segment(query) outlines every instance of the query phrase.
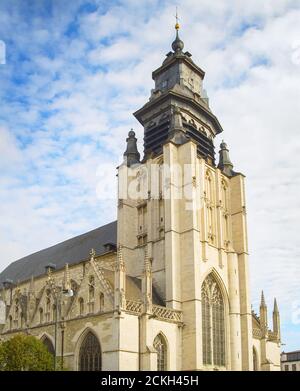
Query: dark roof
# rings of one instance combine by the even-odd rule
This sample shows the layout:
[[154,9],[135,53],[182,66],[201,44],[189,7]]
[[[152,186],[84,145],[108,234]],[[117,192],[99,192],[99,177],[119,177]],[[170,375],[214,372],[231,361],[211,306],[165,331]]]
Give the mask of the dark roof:
[[30,279],[32,275],[35,277],[45,273],[45,266],[53,262],[58,270],[64,267],[66,263],[75,264],[87,259],[92,248],[96,250],[96,255],[104,254],[108,250],[103,246],[107,243],[117,244],[117,221],[115,221],[86,233],[75,237],[53,246],[22,258],[12,263],[0,273],[0,286],[7,279],[11,279],[15,283],[24,281]]

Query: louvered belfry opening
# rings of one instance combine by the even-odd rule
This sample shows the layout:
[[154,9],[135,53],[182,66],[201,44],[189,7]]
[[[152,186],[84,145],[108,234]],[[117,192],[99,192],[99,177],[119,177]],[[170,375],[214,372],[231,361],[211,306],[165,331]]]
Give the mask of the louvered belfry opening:
[[[150,153],[154,153],[154,155],[158,155],[162,153],[163,149],[163,144],[168,140],[170,121],[167,117],[166,120],[156,125],[149,127],[145,130],[144,139],[144,152],[146,157]],[[187,122],[183,121],[183,125],[186,131],[187,135],[197,143],[197,149],[198,155],[215,165],[215,154],[213,141],[203,132]]]

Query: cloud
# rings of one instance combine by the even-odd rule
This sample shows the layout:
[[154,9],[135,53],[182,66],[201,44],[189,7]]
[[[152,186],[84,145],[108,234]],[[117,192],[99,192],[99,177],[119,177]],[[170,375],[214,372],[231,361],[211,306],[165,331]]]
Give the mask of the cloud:
[[[0,65],[0,185],[0,243],[2,268],[17,258],[116,219],[116,203],[113,199],[103,200],[103,194],[114,194],[116,184],[112,169],[122,160],[127,132],[134,126],[142,149],[142,129],[131,114],[148,100],[152,86],[151,72],[161,64],[173,41],[174,5],[171,1],[126,1],[110,2],[77,0],[69,3],[53,2],[50,10],[41,2],[26,3],[17,1],[2,2],[0,6],[0,38],[6,45],[6,65]],[[287,332],[292,322],[292,304],[299,296],[299,275],[299,192],[300,142],[298,137],[300,118],[300,86],[298,53],[300,8],[298,1],[289,0],[244,2],[240,0],[223,1],[178,0],[182,37],[195,62],[206,71],[205,86],[209,94],[211,107],[219,118],[225,131],[221,136],[227,140],[235,169],[246,174],[251,284],[253,303],[256,309],[262,287],[271,309],[273,296],[277,296],[282,315],[284,342],[295,347],[296,332]],[[101,171],[101,164],[109,164],[110,170],[106,177]]]

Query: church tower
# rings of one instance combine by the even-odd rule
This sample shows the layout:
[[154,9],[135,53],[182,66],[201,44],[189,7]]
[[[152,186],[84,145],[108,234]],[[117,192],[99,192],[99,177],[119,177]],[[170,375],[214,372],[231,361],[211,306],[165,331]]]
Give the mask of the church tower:
[[0,338],[6,340],[21,332],[32,335],[41,340],[55,357],[70,370],[93,371],[240,370],[280,370],[280,352],[281,342],[279,310],[275,299],[272,317],[273,329],[268,326],[268,310],[265,298],[262,293],[259,315],[250,308],[246,211],[244,175],[234,169],[227,144],[223,141],[217,151],[215,139],[223,130],[217,118],[212,111],[203,85],[205,73],[192,59],[179,36],[179,24],[176,22],[176,36],[170,51],[160,67],[153,72],[154,88],[147,103],[133,114],[144,128],[144,154],[138,151],[136,133],[131,129],[128,134],[123,162],[118,168],[118,221],[114,222],[25,257],[11,264],[0,275],[0,285],[4,285],[0,297]]
[[128,136],[124,162],[119,168],[118,242],[122,247],[127,273],[143,280],[145,256],[150,261],[152,270],[153,289],[162,299],[162,305],[183,312],[183,325],[180,336],[180,367],[184,370],[214,369],[243,370],[253,370],[252,345],[252,320],[249,288],[247,232],[244,175],[234,171],[226,142],[221,142],[218,163],[216,163],[214,138],[224,130],[211,110],[203,84],[205,72],[193,62],[191,53],[184,51],[184,44],[179,35],[179,26],[177,22],[175,40],[162,65],[152,73],[155,86],[147,103],[133,114],[144,128],[144,156],[141,161],[137,147],[135,133],[131,130]]

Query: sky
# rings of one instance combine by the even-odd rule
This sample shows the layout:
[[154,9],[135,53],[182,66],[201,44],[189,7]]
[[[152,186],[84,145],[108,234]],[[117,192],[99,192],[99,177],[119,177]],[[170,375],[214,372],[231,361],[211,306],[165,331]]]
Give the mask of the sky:
[[249,241],[251,294],[254,311],[258,310],[261,291],[263,287],[271,321],[273,300],[276,295],[281,315],[283,351],[300,349],[300,136],[300,5],[298,0],[186,0],[182,1],[156,0],[92,1],[74,0],[67,2],[56,0],[0,0],[0,271],[14,260],[112,221],[116,218],[116,167],[122,160],[127,133],[132,128],[136,131],[141,153],[143,129],[131,114],[148,101],[153,83],[150,73],[160,66],[174,38],[175,8],[177,3],[181,26],[180,35],[196,63],[206,71],[204,85],[210,99],[210,106],[225,130],[216,140],[216,151],[223,137],[227,143],[235,170],[246,174],[247,213]]

